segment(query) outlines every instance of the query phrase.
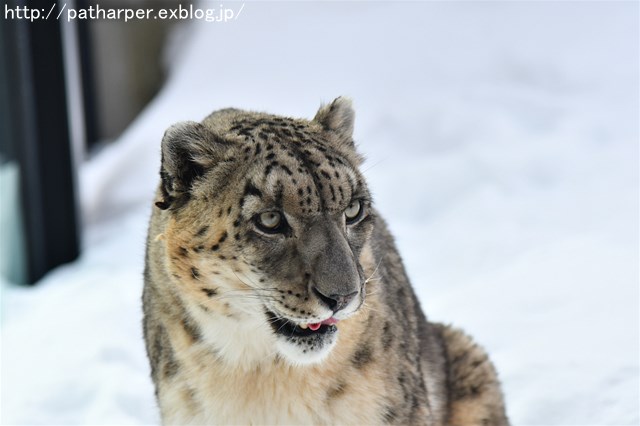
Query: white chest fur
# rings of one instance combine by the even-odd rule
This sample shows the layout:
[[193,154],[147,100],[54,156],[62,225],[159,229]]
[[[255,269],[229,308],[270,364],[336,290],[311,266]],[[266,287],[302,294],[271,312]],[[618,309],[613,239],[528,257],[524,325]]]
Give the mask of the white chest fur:
[[[191,365],[188,377],[176,378],[175,382],[162,387],[160,393],[163,409],[163,416],[167,424],[341,424],[373,424],[379,422],[379,402],[364,383],[354,382],[329,374],[320,367],[287,365],[283,362],[265,363],[250,371],[224,367],[212,357],[206,358],[200,354],[199,360]],[[340,398],[331,398],[331,392],[345,392]]]
[[379,409],[383,401],[371,390],[385,386],[374,373],[367,378],[351,375],[345,376],[339,341],[336,349],[321,364],[294,366],[276,356],[275,344],[261,328],[265,322],[239,321],[230,318],[201,326],[202,343],[190,345],[175,340],[176,358],[180,364],[180,372],[158,388],[165,424],[244,424],[372,424],[380,422]]

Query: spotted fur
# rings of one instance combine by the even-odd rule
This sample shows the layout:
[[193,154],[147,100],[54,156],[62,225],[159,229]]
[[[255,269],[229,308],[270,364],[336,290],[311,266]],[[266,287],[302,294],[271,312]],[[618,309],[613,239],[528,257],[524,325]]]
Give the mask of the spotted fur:
[[[164,424],[369,424],[508,425],[497,376],[486,354],[463,333],[450,327],[427,322],[408,280],[401,260],[385,224],[374,209],[366,182],[358,168],[362,161],[352,139],[354,116],[349,100],[340,98],[320,109],[312,121],[230,109],[217,111],[202,121],[178,123],[167,130],[162,142],[161,177],[147,243],[144,295],[144,334],[159,406]],[[280,214],[276,228],[265,228],[261,214]],[[325,322],[318,331],[311,332],[302,325]],[[359,212],[348,218],[346,211]]]

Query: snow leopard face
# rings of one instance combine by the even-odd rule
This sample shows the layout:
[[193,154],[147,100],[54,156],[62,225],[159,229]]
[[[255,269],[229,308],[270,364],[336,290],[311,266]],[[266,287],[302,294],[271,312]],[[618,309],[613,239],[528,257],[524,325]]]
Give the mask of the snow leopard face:
[[[196,319],[203,338],[208,339],[222,357],[264,356],[275,353],[297,365],[318,362],[328,355],[336,342],[342,322],[357,312],[364,302],[366,278],[360,263],[361,253],[372,229],[374,218],[369,191],[357,167],[361,161],[352,142],[353,114],[349,101],[340,98],[319,110],[314,120],[310,121],[232,110],[218,111],[201,123],[189,122],[176,124],[168,130],[163,140],[161,199],[155,204],[168,215],[167,226],[162,238],[166,241],[167,266],[176,288]],[[236,340],[221,344],[230,330],[235,330]]]

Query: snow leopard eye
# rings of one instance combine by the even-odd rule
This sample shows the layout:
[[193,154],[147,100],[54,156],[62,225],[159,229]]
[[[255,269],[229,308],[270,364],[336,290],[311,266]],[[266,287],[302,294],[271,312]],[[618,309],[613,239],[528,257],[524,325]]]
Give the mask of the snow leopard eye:
[[286,224],[283,218],[281,213],[272,211],[259,214],[256,218],[256,224],[259,229],[264,232],[269,233],[276,233],[281,232],[285,225]]
[[361,217],[363,209],[362,206],[362,202],[359,200],[353,200],[344,212],[346,220],[346,223],[350,225],[356,223]]

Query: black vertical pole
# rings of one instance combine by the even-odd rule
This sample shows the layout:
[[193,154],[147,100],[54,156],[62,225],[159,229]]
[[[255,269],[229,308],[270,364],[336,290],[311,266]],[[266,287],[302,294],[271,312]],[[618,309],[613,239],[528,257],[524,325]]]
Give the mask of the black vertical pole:
[[[15,130],[9,143],[13,145],[17,154],[20,168],[20,186],[27,258],[27,282],[34,283],[52,268],[75,259],[79,253],[79,236],[75,184],[75,175],[70,138],[60,21],[50,19],[5,21],[6,26],[2,32],[8,32],[5,42],[10,41],[4,62],[9,64],[10,92],[13,105],[11,113]],[[48,1],[34,0],[26,2],[28,7],[49,10],[52,3]],[[9,1],[9,7],[23,6],[25,2]]]
[[[86,145],[89,149],[97,142],[99,137],[96,105],[95,96],[96,91],[94,73],[93,67],[94,61],[92,54],[92,45],[91,20],[75,20],[77,30],[81,80],[82,99],[84,110],[84,122]],[[92,4],[87,0],[76,0],[75,6],[79,9],[86,9]]]

